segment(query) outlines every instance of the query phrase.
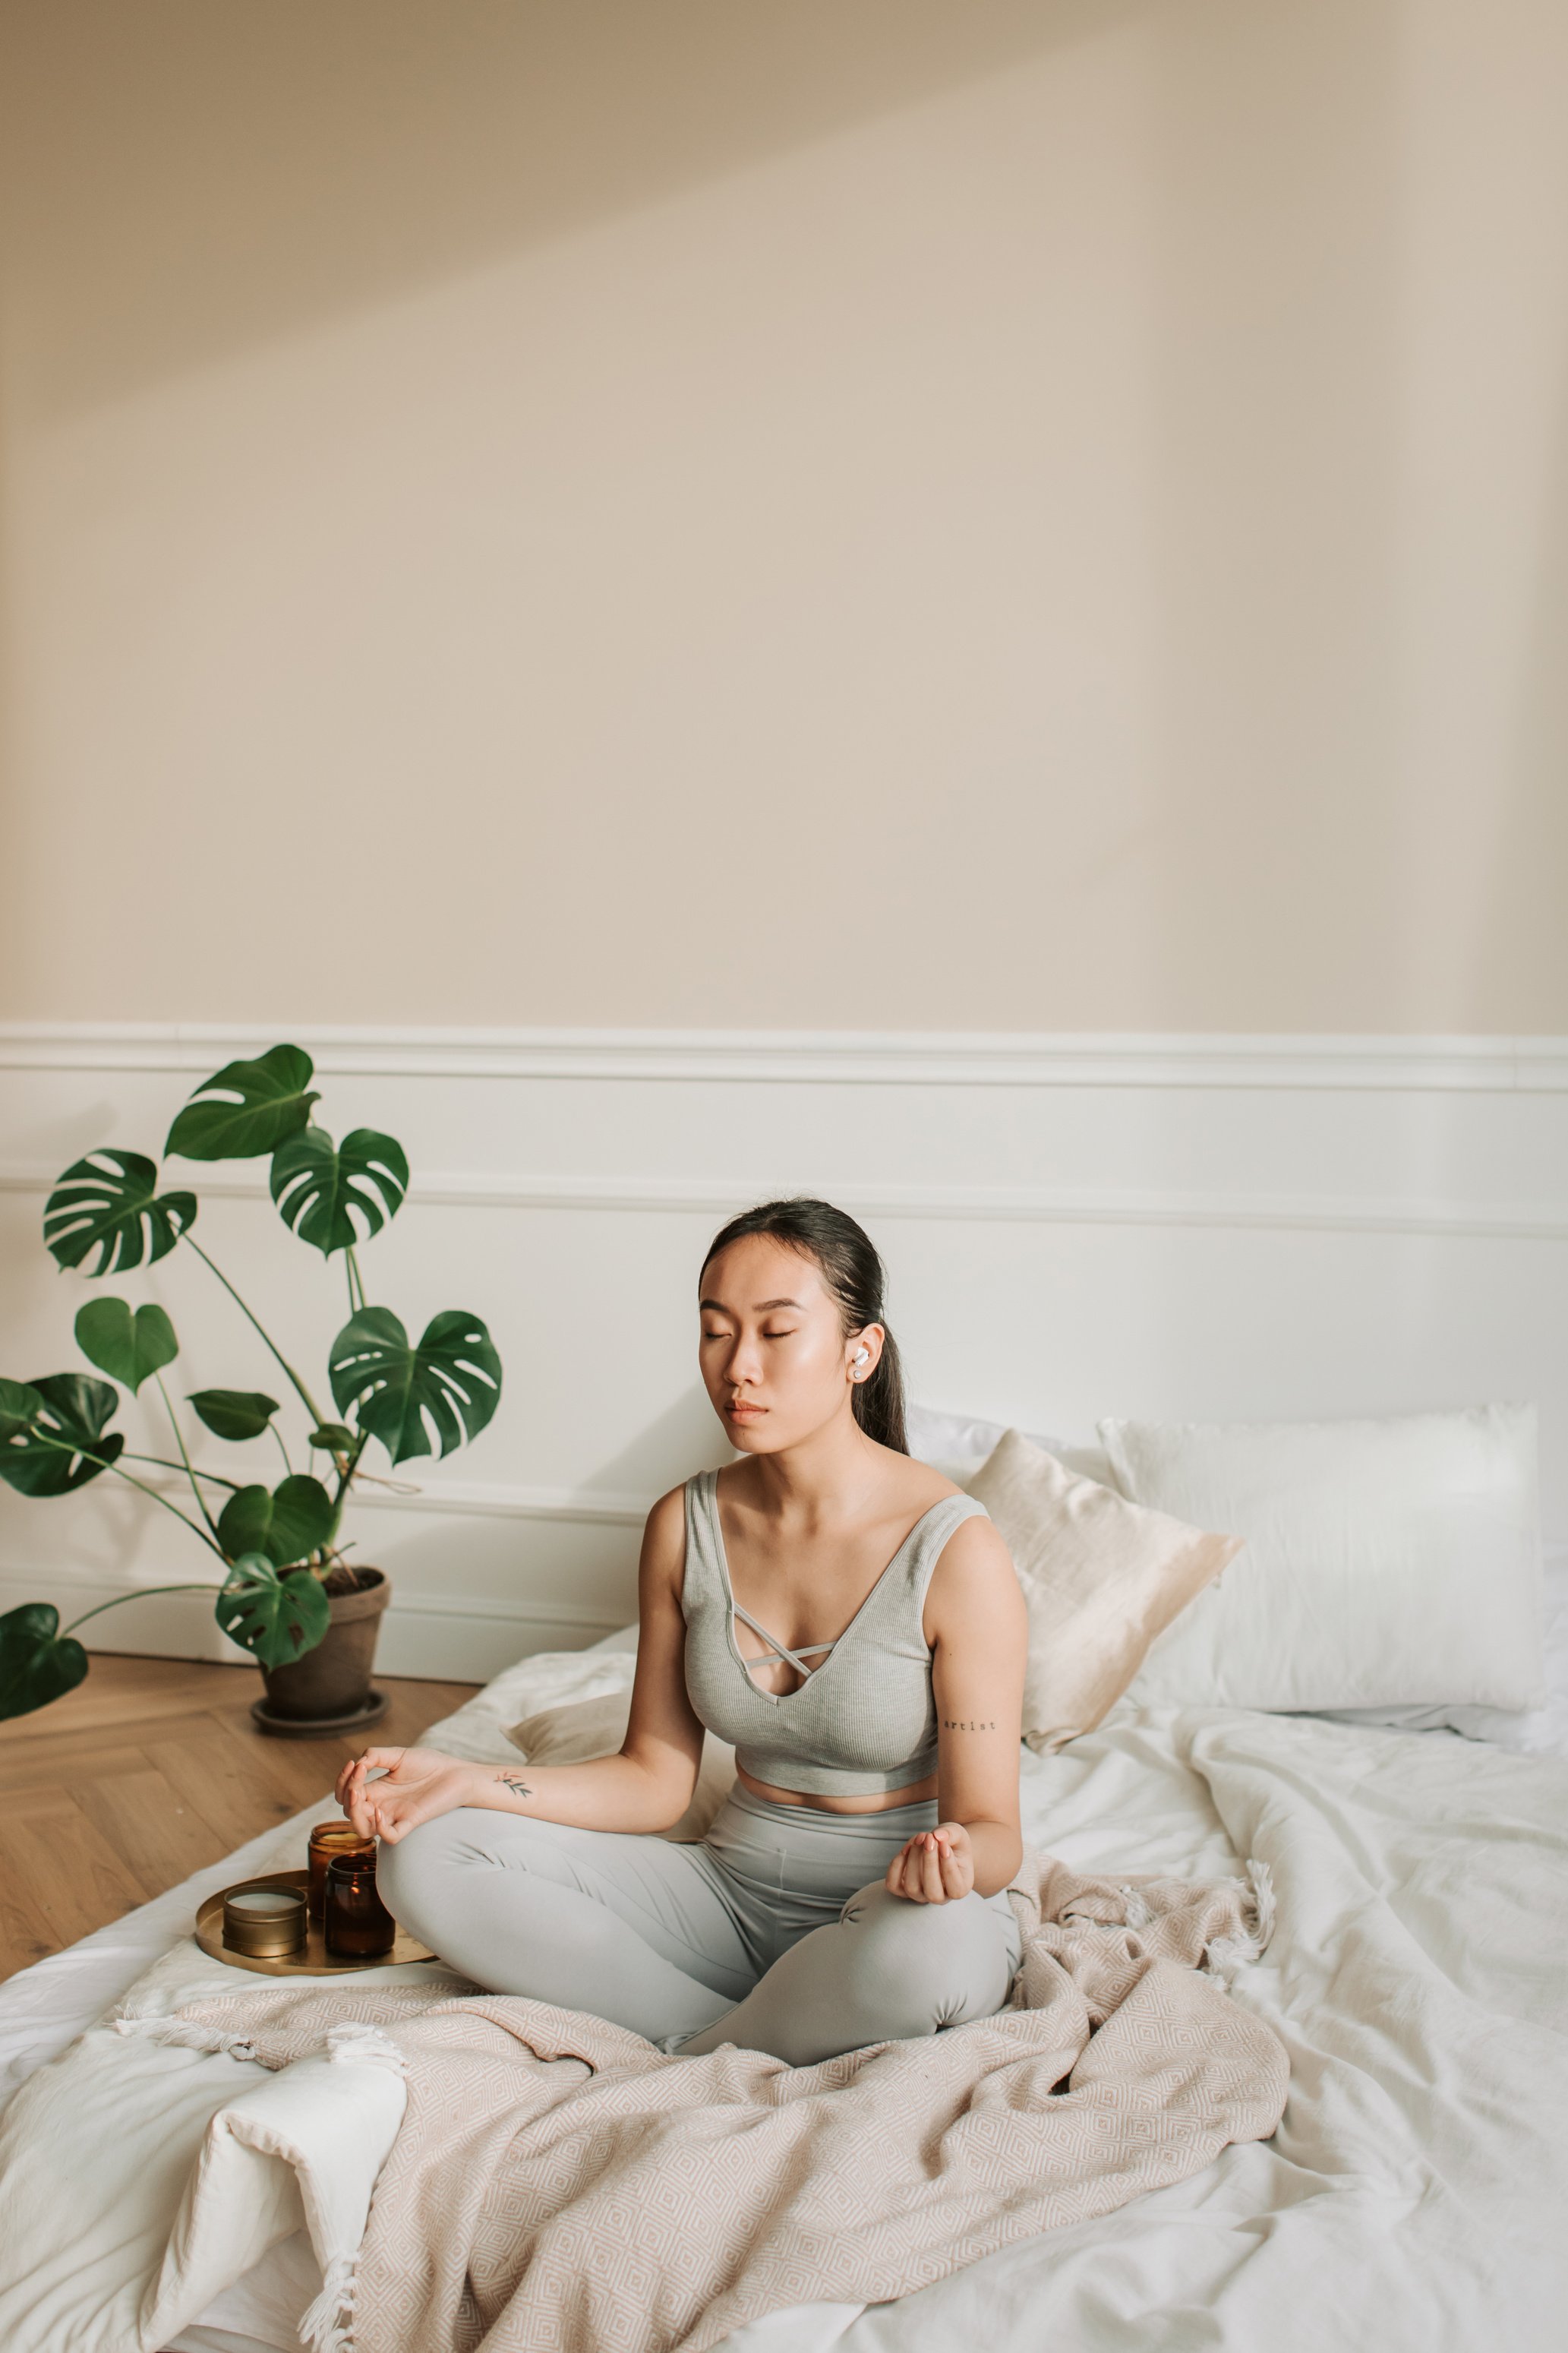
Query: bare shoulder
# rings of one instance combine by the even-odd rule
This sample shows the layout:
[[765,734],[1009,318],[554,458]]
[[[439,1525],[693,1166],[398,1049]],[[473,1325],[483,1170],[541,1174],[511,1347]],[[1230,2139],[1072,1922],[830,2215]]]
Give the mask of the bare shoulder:
[[652,1507],[646,1519],[642,1550],[643,1572],[669,1579],[679,1576],[683,1567],[685,1553],[685,1488],[678,1486],[660,1497]]
[[925,1613],[928,1629],[939,1630],[945,1624],[973,1626],[984,1619],[1000,1619],[1003,1623],[1021,1622],[1025,1615],[1023,1595],[1012,1557],[1001,1533],[988,1516],[973,1515],[961,1523],[943,1546],[931,1577]]
[[963,1493],[954,1482],[932,1466],[915,1458],[886,1449],[882,1451],[889,1477],[889,1498],[895,1507],[905,1508],[914,1514],[922,1514],[939,1502]]
[[649,1532],[666,1532],[670,1529],[684,1526],[685,1503],[685,1487],[683,1483],[671,1489],[659,1497],[650,1509],[645,1525]]

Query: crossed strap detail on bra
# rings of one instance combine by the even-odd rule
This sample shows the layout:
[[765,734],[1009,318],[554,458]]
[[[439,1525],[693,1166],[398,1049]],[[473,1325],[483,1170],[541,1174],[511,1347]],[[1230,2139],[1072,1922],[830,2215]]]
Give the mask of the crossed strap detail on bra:
[[[776,1658],[788,1662],[806,1681],[818,1671],[805,1663],[807,1657],[821,1654],[824,1658],[835,1650],[842,1637],[826,1643],[804,1645],[798,1652],[783,1644],[764,1627],[738,1604],[731,1602],[733,1614],[762,1637]],[[748,1678],[754,1681],[751,1674],[752,1666],[767,1662],[761,1660],[747,1663]]]

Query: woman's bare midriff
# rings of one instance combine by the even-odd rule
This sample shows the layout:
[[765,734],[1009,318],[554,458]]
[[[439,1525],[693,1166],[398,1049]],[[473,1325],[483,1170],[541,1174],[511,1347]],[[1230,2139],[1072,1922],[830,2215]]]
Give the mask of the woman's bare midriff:
[[784,1805],[841,1814],[868,1814],[935,1799],[939,1784],[934,1774],[918,1783],[900,1790],[849,1796],[793,1791],[760,1782],[737,1767],[737,1780],[749,1791],[765,1800]]

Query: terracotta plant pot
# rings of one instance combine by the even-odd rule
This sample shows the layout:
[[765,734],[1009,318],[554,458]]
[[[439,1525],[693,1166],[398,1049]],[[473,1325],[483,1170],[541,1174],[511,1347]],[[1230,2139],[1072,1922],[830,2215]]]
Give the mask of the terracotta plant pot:
[[329,1597],[331,1619],[326,1635],[316,1648],[288,1666],[261,1669],[267,1697],[252,1704],[252,1716],[262,1730],[285,1737],[324,1737],[362,1729],[378,1721],[387,1709],[387,1696],[372,1689],[371,1676],[381,1617],[391,1599],[390,1581],[376,1568],[361,1567],[359,1589]]

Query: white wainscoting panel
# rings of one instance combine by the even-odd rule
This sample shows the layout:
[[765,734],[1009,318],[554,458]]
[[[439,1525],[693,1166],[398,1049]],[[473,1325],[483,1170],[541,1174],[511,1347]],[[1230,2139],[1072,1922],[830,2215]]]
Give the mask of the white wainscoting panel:
[[[409,1150],[416,1184],[400,1219],[362,1255],[368,1288],[416,1326],[447,1305],[484,1314],[506,1361],[506,1396],[489,1431],[447,1464],[408,1465],[355,1516],[360,1556],[387,1568],[396,1587],[380,1655],[388,1672],[485,1676],[523,1651],[588,1642],[632,1615],[638,1525],[653,1496],[726,1451],[695,1379],[693,1288],[704,1245],[723,1216],[769,1194],[812,1190],[865,1220],[889,1262],[889,1314],[923,1401],[1085,1440],[1100,1415],[1255,1419],[1402,1411],[1509,1397],[1541,1403],[1547,1528],[1568,1535],[1568,1039],[1165,1038],[325,1029],[0,1024],[0,1371],[22,1377],[78,1366],[70,1323],[95,1289],[166,1304],[184,1345],[170,1387],[278,1387],[280,1377],[234,1306],[188,1252],[103,1285],[58,1272],[37,1238],[44,1196],[68,1162],[101,1142],[156,1153],[178,1103],[205,1071],[290,1035],[316,1056],[323,1125],[385,1128]],[[0,1606],[49,1598],[68,1616],[119,1593],[205,1573],[205,1556],[158,1508],[103,1478],[75,1499],[33,1504],[0,1487]],[[281,1227],[258,1162],[179,1172],[203,1192],[201,1239],[320,1386],[326,1345],[347,1310],[342,1276]],[[135,1599],[89,1630],[99,1647],[234,1658],[199,1594]],[[268,1476],[263,1451],[203,1445],[202,1460],[230,1475]]]

